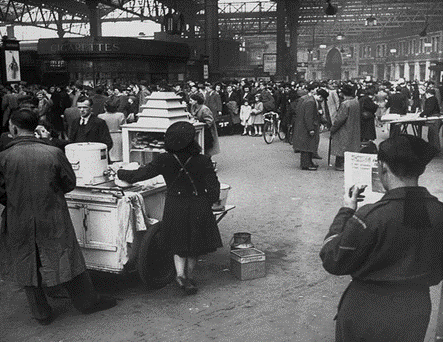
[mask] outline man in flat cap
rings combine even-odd
[[[430,317],[431,309],[429,287],[438,284],[443,278],[443,204],[425,188],[418,185],[418,179],[437,152],[436,148],[418,137],[402,134],[383,141],[379,146],[378,157],[378,173],[386,193],[380,201],[366,205],[357,210],[358,196],[365,187],[355,185],[345,191],[344,204],[334,219],[329,231],[325,238],[320,254],[325,270],[335,275],[351,275],[352,280],[339,302],[336,326],[336,341],[375,341],[379,342],[404,341],[424,341]]]

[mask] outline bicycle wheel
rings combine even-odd
[[[269,121],[267,121],[264,123],[263,132],[263,137],[265,141],[267,144],[271,144],[272,143],[274,139],[275,131],[273,122]]]
[[[279,137],[281,141],[285,140],[286,136],[286,132],[284,130],[280,120],[279,120],[277,124],[277,128],[278,128],[277,132]]]

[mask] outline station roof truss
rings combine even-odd
[[[428,31],[443,30],[443,0],[332,0],[331,3],[339,9],[335,16],[327,16],[324,11],[326,0],[291,0],[300,2],[298,33],[300,45],[304,45],[336,42],[335,37],[340,33],[344,35],[346,42],[364,42],[376,38],[406,35],[416,35],[426,27]],[[186,22],[195,26],[197,35],[204,36],[205,25],[204,0],[35,0],[0,0],[0,22],[4,25],[16,24],[37,26],[56,30],[60,33],[67,32],[82,35],[89,35],[89,3],[96,2],[102,22],[110,22],[140,20],[150,20],[160,23],[165,14],[172,8],[184,14]],[[235,1],[219,0],[219,28],[221,38],[234,38],[266,34],[276,34],[277,26],[277,1]],[[377,18],[377,25],[373,26],[364,25],[369,16]]]

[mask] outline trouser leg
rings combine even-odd
[[[89,274],[87,271],[85,271],[70,281],[63,284],[68,292],[74,307],[78,310],[82,312],[94,306],[98,302],[99,298],[98,294],[95,289]]]
[[[336,156],[335,163],[335,167],[338,168],[343,168],[344,166],[344,157],[338,156]]]
[[[439,133],[440,127],[440,123],[441,122],[438,121],[428,124],[428,142],[432,145],[436,147],[439,151],[441,150]]]
[[[37,287],[33,286],[25,286],[24,289],[27,299],[29,305],[31,310],[32,316],[36,319],[43,320],[47,318],[52,314],[52,310],[47,301],[46,296],[41,286],[42,284],[42,278],[39,270],[42,265],[41,262],[38,248],[39,247],[35,246],[36,254],[37,276]]]
[[[401,128],[399,124],[390,124],[390,137],[394,137],[399,135],[401,132]]]
[[[305,168],[312,166],[312,153],[310,152],[301,151],[300,154],[300,166],[302,169]]]

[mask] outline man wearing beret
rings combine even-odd
[[[357,203],[364,186],[354,186],[345,191],[344,204],[334,219],[322,247],[320,254],[325,269],[330,273],[336,275],[351,275],[352,280],[339,302],[336,326],[336,341],[375,341],[379,342],[404,341],[424,341],[430,317],[431,307],[429,287],[438,284],[443,278],[443,204],[425,188],[418,185],[418,179],[437,152],[436,148],[418,137],[402,134],[383,141],[379,146],[378,157],[378,173],[386,193],[380,201],[366,205],[357,210]]]

